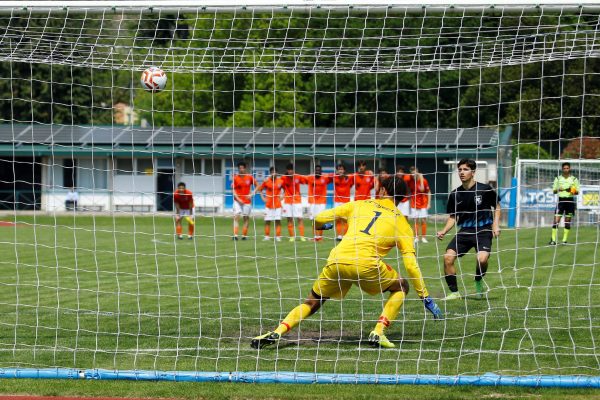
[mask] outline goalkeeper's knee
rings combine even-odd
[[[555,222],[552,226],[553,229],[557,229],[558,227],[558,223]]]
[[[407,279],[401,278],[400,279],[401,290],[406,294],[408,294],[409,290],[409,284]]]

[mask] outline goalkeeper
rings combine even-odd
[[[558,226],[563,215],[565,216],[565,220],[562,243],[566,245],[569,236],[571,225],[571,221],[575,213],[576,207],[576,201],[575,197],[579,192],[579,182],[577,178],[571,175],[571,164],[565,161],[562,165],[562,175],[556,177],[553,184],[553,193],[558,195],[558,202],[555,211],[554,221],[552,229],[550,245],[556,245]]]
[[[178,239],[183,240],[182,229],[182,220],[185,219],[188,223],[188,239],[193,240],[195,222],[194,221],[194,201],[192,192],[186,188],[184,181],[177,184],[177,190],[175,191],[173,199],[176,210],[176,217],[175,221],[176,227],[176,232]]]
[[[282,336],[298,325],[301,321],[315,313],[328,298],[343,298],[354,283],[370,295],[386,292],[390,294],[376,325],[369,335],[369,344],[375,347],[394,348],[394,344],[386,338],[384,331],[397,316],[409,287],[408,280],[400,277],[396,270],[384,263],[381,259],[396,245],[401,252],[404,264],[419,296],[423,299],[425,307],[433,314],[434,318],[442,318],[441,310],[429,296],[415,256],[412,229],[396,206],[407,194],[407,186],[401,179],[392,176],[382,180],[378,190],[379,198],[346,203],[338,207],[319,213],[315,219],[315,229],[331,229],[335,219],[345,219],[348,223],[348,231],[340,243],[331,251],[326,264],[312,288],[305,302],[292,310],[275,330],[254,338],[250,346],[257,349],[269,345],[276,344]]]

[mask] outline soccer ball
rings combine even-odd
[[[165,88],[167,81],[167,77],[164,71],[157,67],[150,67],[143,71],[141,78],[141,83],[143,88],[148,91],[153,92],[157,92],[162,90]]]

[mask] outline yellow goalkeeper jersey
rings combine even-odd
[[[338,263],[359,265],[365,267],[376,267],[381,259],[388,254],[391,249],[397,246],[402,254],[415,253],[413,232],[406,219],[389,198],[357,201],[346,203],[338,207],[324,211],[318,214],[315,219],[317,223],[321,224],[332,221],[337,218],[345,219],[348,224],[348,230],[342,241],[331,251],[328,260],[328,264]]]

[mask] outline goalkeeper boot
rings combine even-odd
[[[556,245],[557,244],[556,241],[552,240],[547,244],[552,245]]]
[[[369,335],[368,340],[369,344],[373,347],[393,348],[397,347],[390,341],[389,341],[385,335],[378,335],[375,331],[371,331]]]
[[[443,319],[443,314],[440,308],[439,307],[430,296],[426,296],[428,297],[423,298],[423,302],[426,309],[432,313],[434,319]]]
[[[256,337],[252,339],[251,343],[251,347],[255,349],[261,349],[266,346],[272,345],[278,343],[280,339],[280,335],[277,333],[271,331]]]
[[[461,296],[459,292],[458,291],[456,292],[452,292],[444,298],[442,299],[443,301],[456,300],[461,298]]]
[[[483,281],[481,280],[477,281],[476,279],[475,281],[475,286],[476,292],[474,298],[480,300],[483,298],[484,291],[483,286]]]

